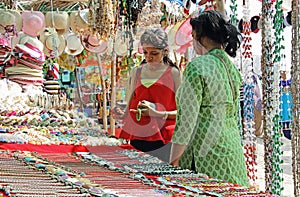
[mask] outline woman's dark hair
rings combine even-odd
[[[196,38],[199,42],[202,36],[206,36],[212,40],[223,45],[224,48],[228,55],[232,57],[236,57],[236,52],[240,46],[242,40],[242,36],[235,26],[230,23],[229,21],[225,21],[225,20],[219,12],[212,10],[207,10],[209,11],[205,11],[195,18],[191,18],[190,23],[196,35],[195,40]]]
[[[162,49],[163,50],[168,48],[168,37],[166,32],[161,28],[150,28],[146,30],[144,30],[146,31],[142,34],[140,39],[141,45],[146,45],[148,44],[158,49]],[[164,55],[163,61],[164,63],[169,65],[170,66],[178,68],[167,55],[165,57]]]

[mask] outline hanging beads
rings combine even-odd
[[[300,39],[299,28],[300,18],[299,14],[300,14],[299,8],[300,4],[299,0],[293,0],[292,3],[292,19],[291,17],[292,23],[292,81],[291,88],[294,106],[293,110],[292,137],[292,163],[293,167],[294,189],[294,195],[298,197],[300,194],[300,162],[299,164],[300,158],[300,111],[299,107],[300,101],[300,96],[299,92],[300,88],[300,64],[299,57],[300,59],[299,53]]]
[[[256,155],[256,139],[254,125],[254,89],[253,74],[252,53],[251,49],[252,49],[250,32],[251,32],[250,26],[249,15],[249,1],[247,0],[243,8],[243,25],[242,23],[243,28],[242,32],[244,40],[242,47],[242,71],[244,78],[244,91],[243,89],[244,94],[243,117],[244,122],[243,123],[243,140],[244,148],[245,154],[244,152],[247,168],[247,174],[250,181],[250,185],[254,186],[257,179],[256,172],[257,172],[256,161],[257,156]]]

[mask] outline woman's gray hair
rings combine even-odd
[[[161,28],[150,28],[146,30],[145,31],[141,36],[140,41],[142,46],[143,45],[147,44],[151,45],[156,48],[161,49],[166,49],[168,46],[168,37],[165,31]]]

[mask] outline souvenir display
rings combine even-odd
[[[167,1],[126,0],[112,1],[106,0],[30,1],[0,1],[0,176],[0,196],[87,196],[224,196],[274,197],[282,196],[286,188],[284,188],[282,139],[283,135],[291,141],[292,151],[294,190],[295,196],[299,196],[299,112],[299,14],[299,0],[264,0],[257,2],[262,6],[258,13],[252,12],[254,1],[246,0],[240,3],[235,0]],[[145,55],[139,39],[146,28],[161,27],[168,35],[168,50],[170,57],[183,73],[190,60],[196,56],[193,41],[190,19],[208,10],[214,10],[223,1],[226,5],[226,12],[223,16],[236,26],[243,36],[241,47],[233,61],[240,70],[243,78],[243,84],[240,97],[241,103],[238,120],[250,187],[244,187],[176,166],[172,166],[153,156],[136,150],[117,134],[123,124],[123,120],[115,120],[112,113],[116,104],[124,107],[126,88],[131,70],[140,65]],[[262,80],[263,98],[261,104],[263,132],[257,136],[256,125],[256,87],[255,80]],[[263,186],[259,179],[258,170],[262,165],[258,160],[258,141],[263,137],[265,182]],[[284,28],[292,28],[292,48],[291,67],[286,59]],[[255,60],[253,39],[261,35],[261,44],[260,65]],[[288,67],[292,70],[289,79],[282,77],[290,71],[281,69]],[[141,109],[136,115],[137,120],[141,119],[142,114]],[[255,71],[255,66],[262,72],[261,77]]]

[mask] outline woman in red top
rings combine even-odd
[[[132,70],[128,85],[126,96],[126,100],[128,104],[126,110],[121,110],[120,108],[116,108],[114,114],[115,118],[122,118],[124,125],[121,132],[120,137],[129,140],[131,145],[138,150],[151,154],[158,157],[163,160],[167,161],[169,156],[169,146],[164,146],[170,142],[174,131],[176,114],[177,113],[175,99],[175,93],[181,81],[180,71],[172,61],[168,57],[168,40],[167,35],[162,28],[152,28],[145,31],[142,35],[140,40],[145,59],[141,65]]]

